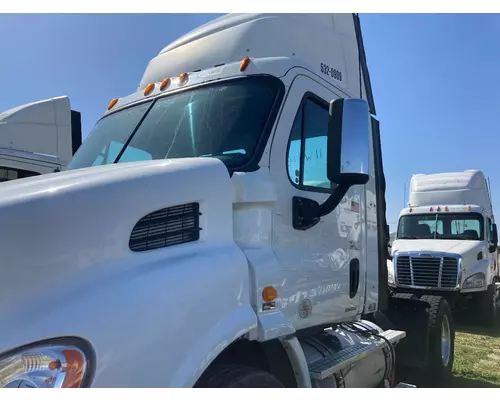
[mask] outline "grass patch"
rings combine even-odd
[[[470,387],[474,388],[485,387],[500,387],[500,369],[497,368],[500,363],[500,329],[496,330],[474,326],[461,325],[456,327],[455,354],[452,387]]]

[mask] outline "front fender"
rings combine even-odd
[[[250,307],[248,262],[242,250],[236,245],[233,235],[233,190],[226,167],[219,160],[201,159],[181,159],[156,162],[131,163],[63,172],[43,177],[28,178],[5,184],[0,197],[0,216],[3,224],[0,230],[0,354],[31,343],[61,337],[78,337],[89,343],[95,355],[93,387],[162,387],[191,385],[226,343],[256,327],[257,321]],[[134,252],[129,249],[130,232],[139,219],[156,210],[193,201],[200,203],[200,236],[198,241],[147,251]]]
[[[180,362],[177,370],[170,380],[169,387],[193,387],[198,379],[223,350],[240,337],[246,334],[257,327],[257,321],[255,312],[251,306],[247,305],[235,310],[223,320],[208,329],[200,335],[199,339]]]
[[[78,337],[87,341],[94,349],[96,369],[91,387],[178,387],[191,386],[222,349],[235,339],[257,326],[257,319],[249,303],[248,272],[245,256],[234,244],[217,247],[187,244],[179,247],[185,254],[181,257],[170,257],[147,264],[103,266],[101,273],[89,276],[83,273],[67,284],[67,288],[57,287],[49,290],[35,302],[20,303],[15,309],[0,309],[0,354],[37,341],[61,337]]]

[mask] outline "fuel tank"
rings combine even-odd
[[[312,379],[312,386],[319,388],[334,388],[338,387],[355,388],[373,388],[383,385],[385,377],[389,376],[392,371],[393,360],[390,351],[388,347],[376,349],[372,350],[369,354],[336,373],[322,380],[316,379]],[[338,328],[334,329],[328,329],[318,334],[299,339],[309,365],[338,354],[341,351],[350,348],[354,354],[364,344],[373,339],[345,329]],[[367,327],[382,334],[382,329],[376,325],[368,321],[363,320],[362,324]]]

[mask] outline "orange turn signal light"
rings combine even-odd
[[[66,365],[62,366],[65,376],[62,385],[63,388],[77,388],[81,387],[82,382],[85,376],[84,374],[86,362],[81,353],[77,351],[73,350],[64,350],[63,353],[66,359]]]
[[[262,292],[262,299],[266,302],[270,302],[276,299],[278,295],[278,294],[275,288],[271,286],[265,286]]]

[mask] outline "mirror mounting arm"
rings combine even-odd
[[[292,206],[293,210],[293,228],[297,230],[308,230],[317,224],[323,216],[330,214],[340,203],[342,199],[352,185],[345,183],[341,183],[336,187],[334,191],[327,199],[324,203],[320,204],[314,200],[296,196],[293,197],[293,202]]]
[[[337,186],[332,194],[328,197],[326,201],[319,206],[318,214],[320,218],[329,214],[338,206],[343,198],[346,194],[349,189],[352,185],[346,183],[342,183]]]

